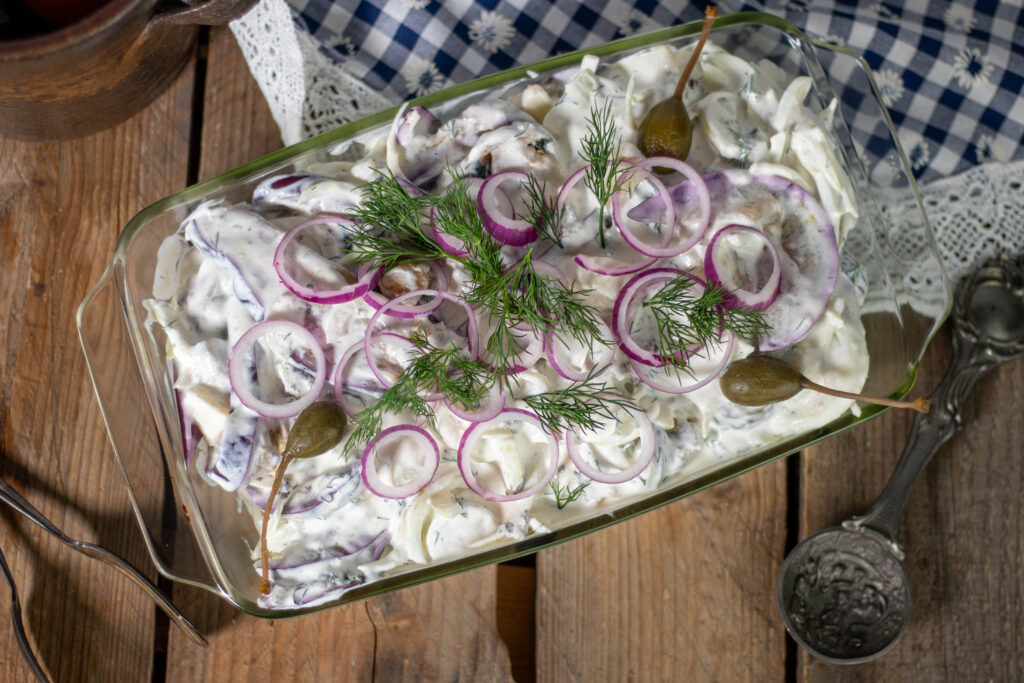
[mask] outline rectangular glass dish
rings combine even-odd
[[[112,444],[150,553],[160,572],[172,579],[209,589],[247,612],[269,618],[309,612],[536,551],[645,512],[789,454],[878,415],[879,407],[863,406],[858,415],[848,412],[825,426],[776,443],[767,448],[703,469],[638,499],[570,521],[564,527],[455,559],[435,562],[354,587],[332,602],[294,609],[270,610],[259,606],[259,574],[253,568],[252,548],[259,545],[258,530],[233,493],[209,485],[186,463],[171,368],[159,330],[146,329],[143,302],[152,296],[157,250],[199,203],[217,199],[232,204],[249,201],[256,186],[267,178],[331,160],[342,144],[373,130],[390,126],[398,111],[398,106],[274,153],[157,202],[133,217],[119,238],[110,266],[79,308],[77,325]],[[815,113],[825,112],[833,101],[839,104],[827,131],[854,190],[858,219],[842,246],[842,269],[862,293],[861,311],[870,362],[864,393],[900,399],[910,391],[925,347],[949,310],[950,292],[923,209],[914,221],[892,229],[883,219],[885,203],[917,198],[917,189],[877,87],[863,59],[844,49],[810,39],[784,20],[760,13],[739,13],[717,19],[710,39],[725,51],[753,62],[767,58],[788,78],[808,76],[812,84],[805,104]],[[576,64],[589,54],[610,61],[659,44],[678,46],[693,42],[701,24],[691,23],[572,53],[506,71],[413,100],[441,116],[490,94],[510,94]]]

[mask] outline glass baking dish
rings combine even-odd
[[[461,558],[424,566],[356,587],[330,603],[286,611],[262,609],[257,603],[259,574],[252,567],[251,548],[258,544],[258,531],[233,494],[205,484],[186,464],[170,368],[159,333],[145,330],[142,302],[151,296],[157,248],[200,200],[221,199],[233,203],[247,201],[260,180],[330,159],[334,148],[366,131],[389,125],[399,109],[395,107],[274,153],[161,200],[133,217],[120,236],[110,266],[79,307],[77,327],[114,451],[150,553],[160,572],[171,579],[211,590],[248,613],[266,617],[290,616],[310,612],[536,551],[641,514],[789,454],[876,416],[882,409],[865,405],[857,416],[849,412],[828,425],[732,461],[614,509],[598,511],[551,532]],[[893,228],[883,221],[885,204],[914,197],[920,207],[917,187],[875,83],[863,58],[840,47],[810,39],[784,20],[760,13],[738,13],[718,18],[710,38],[720,46],[751,61],[768,57],[791,78],[804,74],[814,81],[807,105],[819,113],[835,98],[840,103],[830,131],[856,191],[860,219],[844,245],[843,268],[866,292],[862,314],[871,359],[865,392],[899,398],[910,392],[925,347],[948,312],[950,291],[923,208],[912,222]],[[552,72],[575,65],[587,54],[613,58],[660,43],[684,44],[695,39],[701,24],[689,23],[515,68],[417,99],[412,102],[442,113],[484,95],[525,87]]]

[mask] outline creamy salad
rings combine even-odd
[[[162,329],[174,374],[189,464],[211,485],[235,492],[259,529],[268,513],[269,591],[260,599],[264,608],[287,609],[333,600],[354,586],[425,565],[508,544],[623,505],[830,422],[853,407],[849,401],[807,391],[765,407],[742,407],[724,398],[716,377],[730,361],[760,351],[786,359],[813,382],[856,392],[867,378],[868,358],[856,291],[838,268],[842,240],[858,221],[853,192],[827,131],[835,106],[816,114],[805,105],[810,79],[789,80],[769,61],[750,63],[708,43],[682,96],[692,120],[693,142],[685,163],[646,162],[638,149],[637,128],[651,106],[669,96],[693,48],[654,47],[607,64],[594,57],[502,99],[481,99],[444,117],[417,106],[403,110],[391,125],[337,151],[338,159],[262,182],[248,204],[201,203],[161,246],[152,299],[147,302],[152,329]],[[489,342],[507,321],[480,304],[466,243],[443,231],[443,218],[424,210],[419,228],[453,256],[378,268],[357,253],[375,233],[364,224],[370,184],[388,181],[415,202],[462,191],[475,207],[489,236],[476,249],[498,249],[506,270],[528,261],[547,285],[570,293],[594,318],[595,339],[522,324],[512,332],[520,345],[515,358],[502,360]],[[426,349],[448,350],[481,371],[489,388],[476,406],[461,405],[439,391],[423,393],[430,411],[379,412],[371,439],[347,439],[321,455],[288,462],[272,511],[264,508],[295,416],[315,400],[338,401],[348,416],[348,438]],[[722,326],[667,361],[654,302],[662,288],[685,279],[695,299],[715,287],[727,297],[723,306],[756,310],[764,326],[751,338]],[[587,181],[588,147],[602,112],[616,137],[617,191],[603,207]],[[554,427],[534,398],[583,388],[595,403],[590,429],[568,420]],[[529,185],[561,214],[554,240],[530,223]],[[255,546],[253,572],[261,574],[259,546]]]

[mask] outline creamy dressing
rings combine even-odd
[[[267,219],[285,209],[304,214],[347,210],[359,202],[359,188],[385,166],[430,191],[445,185],[445,165],[474,176],[521,169],[556,187],[582,165],[580,142],[587,133],[589,111],[610,102],[623,157],[637,159],[636,130],[647,109],[670,94],[692,48],[658,46],[607,65],[588,55],[580,65],[521,91],[509,101],[483,100],[447,121],[433,121],[419,112],[366,139],[364,159],[318,165],[313,174],[279,187],[262,185],[250,206],[200,205],[160,250],[152,300],[146,302],[152,324],[163,328],[183,408],[200,433],[195,468],[210,484],[236,491],[258,527],[291,420],[260,419],[235,399],[227,378],[228,352],[244,332],[262,320],[283,319],[311,328],[328,355],[328,388],[337,363],[352,346],[361,343],[374,309],[361,299],[331,306],[302,302],[280,284],[272,256],[283,234],[303,217]],[[487,502],[467,486],[455,461],[460,441],[470,425],[438,401],[433,424],[417,421],[436,438],[441,458],[434,478],[419,494],[400,501],[376,496],[360,480],[359,452],[348,457],[338,449],[289,465],[269,523],[272,591],[260,601],[267,608],[288,608],[336,599],[344,590],[379,577],[509,543],[589,517],[708,472],[728,462],[826,424],[852,407],[850,401],[804,391],[784,402],[760,408],[743,408],[724,399],[716,381],[683,395],[662,394],[638,380],[622,352],[616,349],[610,368],[599,378],[632,399],[654,425],[656,455],[639,476],[618,485],[593,482],[573,466],[561,437],[554,487],[566,492],[584,486],[575,500],[559,510],[551,485],[530,498],[506,503]],[[781,176],[819,198],[841,242],[858,218],[852,188],[820,119],[804,105],[811,81],[802,77],[786,84],[772,63],[751,64],[708,43],[683,95],[694,122],[690,164],[702,173],[742,166],[754,173]],[[869,360],[855,290],[842,275],[824,313],[797,344],[778,352],[813,381],[850,392],[861,388]],[[611,227],[607,250],[597,249],[597,203],[580,182],[570,194],[562,249],[552,248],[542,256],[579,287],[593,289],[587,299],[607,323],[618,292],[630,277],[605,277],[579,267],[572,259],[578,252],[609,260],[640,258]],[[476,478],[489,490],[503,492],[530,487],[548,468],[549,449],[544,431],[500,419],[486,428],[469,458]],[[720,228],[737,221],[768,234],[781,230],[785,206],[768,191],[733,192],[718,201],[703,239],[686,253],[657,263],[701,274],[709,238]],[[272,338],[260,342],[255,382],[262,401],[286,402],[302,394],[311,382],[307,354],[295,340]],[[335,287],[345,283],[343,237],[325,227],[304,237],[291,258],[295,277]],[[640,446],[637,421],[625,418],[594,433],[577,435],[576,447],[592,468],[626,469]],[[348,384],[339,399],[352,413],[372,403],[384,388],[357,352],[342,369]],[[543,357],[515,379],[505,407],[527,408],[521,397],[568,386]],[[407,334],[416,329],[447,340],[465,314],[447,302],[432,319],[383,319],[377,330]],[[401,441],[377,456],[378,473],[390,484],[413,477],[425,454],[411,441]],[[395,379],[410,358],[407,346],[375,342],[374,355],[384,374]],[[454,260],[441,263],[452,292],[464,291],[468,277]],[[253,457],[242,462],[224,445],[241,432],[254,443]],[[725,351],[719,348],[691,361],[696,376],[714,369]],[[396,287],[422,286],[422,272],[395,273]],[[589,370],[594,363],[579,346],[569,354],[576,370]],[[386,417],[384,427],[414,421],[407,414]],[[747,356],[754,349],[737,341],[731,357]],[[739,259],[756,260],[756,253],[740,248]]]

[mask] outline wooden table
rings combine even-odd
[[[914,620],[896,648],[875,663],[840,668],[806,656],[786,635],[775,606],[776,574],[789,547],[808,534],[865,509],[885,484],[905,440],[911,415],[892,412],[820,446],[604,532],[536,554],[533,562],[490,567],[306,617],[275,622],[249,617],[203,591],[165,584],[176,602],[206,633],[211,647],[199,648],[174,629],[141,592],[109,568],[74,554],[9,510],[0,510],[0,541],[18,581],[34,646],[57,681],[479,681],[502,680],[583,681],[1024,680],[1024,361],[986,377],[969,401],[964,428],[933,461],[909,500],[903,533],[914,594]],[[104,544],[155,576],[138,533],[87,376],[74,325],[75,309],[104,268],[119,230],[135,212],[161,197],[281,146],[277,131],[229,32],[215,29],[173,87],[142,113],[112,130],[81,140],[57,144],[0,141],[0,314],[4,319],[0,357],[0,473],[70,535]],[[31,676],[16,647],[6,596],[0,598],[0,681],[28,681]],[[949,360],[948,332],[943,330],[926,357],[918,389],[930,393]]]

